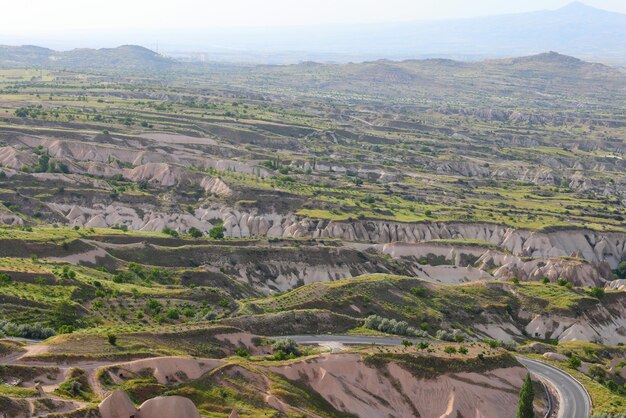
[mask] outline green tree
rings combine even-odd
[[[117,342],[117,336],[113,334],[109,334],[107,337],[108,341],[110,345],[115,346]]]
[[[189,234],[194,238],[201,238],[203,235],[202,231],[194,227],[191,227],[188,231]]]
[[[457,353],[457,349],[454,347],[450,346],[446,346],[444,349],[444,352],[450,355],[455,354]]]
[[[534,391],[531,379],[529,374],[527,374],[519,394],[518,412],[517,413],[516,418],[534,418],[533,404],[534,396]]]
[[[223,239],[224,237],[224,226],[220,224],[215,226],[209,231],[209,237],[212,239]]]
[[[77,323],[79,318],[76,310],[74,305],[67,301],[61,301],[54,307],[53,312],[54,323],[59,329],[64,326],[69,327],[74,327]]]

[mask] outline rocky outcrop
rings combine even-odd
[[[612,279],[613,274],[608,262],[588,262],[582,259],[564,258],[551,258],[547,259],[541,258],[525,259],[512,255],[490,250],[483,254],[476,264],[483,270],[488,270],[494,266],[498,267],[492,272],[493,278],[507,280],[516,278],[527,281],[539,281],[546,277],[552,282],[563,279],[577,286],[603,286]]]
[[[139,407],[139,411],[136,418],[201,418],[199,411],[191,400],[187,398],[179,396],[163,396],[150,399],[145,402]]]
[[[178,357],[159,357],[133,361],[120,364],[115,366],[115,373],[108,375],[115,381],[121,378],[127,379],[138,375],[145,371],[150,371],[158,383],[165,384],[178,383],[192,379],[197,379],[207,372],[223,364],[223,361],[211,359],[197,359]]]
[[[137,416],[137,409],[133,404],[128,395],[123,390],[114,390],[111,394],[104,399],[99,405],[99,411],[102,418],[128,418],[133,416]]]
[[[130,229],[158,231],[167,226],[184,232],[193,226],[205,232],[211,229],[213,220],[223,220],[225,236],[233,238],[265,237],[300,238],[328,238],[346,241],[379,244],[403,243],[414,244],[437,240],[454,240],[481,241],[500,248],[517,257],[552,259],[564,257],[576,257],[593,264],[590,268],[561,261],[559,271],[565,266],[571,278],[587,284],[582,276],[588,274],[607,278],[608,270],[616,267],[626,255],[626,233],[616,232],[602,232],[580,229],[545,231],[523,230],[496,224],[476,223],[447,223],[439,222],[405,223],[369,220],[333,221],[304,218],[293,214],[283,215],[274,213],[257,214],[238,211],[226,206],[220,207],[206,206],[196,210],[193,215],[187,212],[167,213],[156,207],[144,207],[141,214],[136,209],[118,204],[87,207],[72,205],[50,204],[51,209],[61,213],[71,225],[94,227],[109,227],[125,223]],[[535,264],[521,267],[521,260],[489,255],[499,259],[494,266],[502,266],[510,262],[509,271],[515,266],[524,277],[552,276],[549,266]],[[389,254],[407,255],[407,251],[425,252],[417,247],[410,249],[396,245],[382,249]],[[215,181],[212,186],[222,190],[222,185]],[[501,274],[505,277],[509,274],[504,269]],[[480,250],[470,252],[477,256]],[[557,268],[553,261],[553,270]]]
[[[153,398],[146,401],[138,408],[135,407],[126,392],[119,390],[115,390],[106,398],[100,403],[98,408],[102,418],[127,418],[131,417],[142,418],[201,418],[199,411],[190,399],[178,396],[166,396]]]
[[[568,360],[568,359],[565,355],[558,353],[551,352],[543,353],[543,357],[546,359],[559,362],[563,362]]]
[[[199,186],[207,192],[213,194],[227,196],[233,192],[221,179],[203,176],[201,174],[192,172],[184,168],[164,163],[150,163],[138,166],[132,169],[128,169],[123,172],[125,177],[135,182],[147,182],[153,186],[168,187],[180,187]]]
[[[462,415],[470,411],[477,416],[496,418],[514,416],[517,403],[517,392],[527,371],[522,366],[496,369],[481,373],[464,372],[451,374],[443,373],[436,377],[427,379],[416,376],[396,363],[391,362],[380,368],[367,366],[358,354],[321,355],[314,359],[292,363],[288,366],[267,367],[271,372],[281,375],[291,380],[303,381],[331,404],[335,409],[364,418],[408,416],[418,416],[428,418]]]
[[[12,147],[0,147],[0,167],[6,167],[14,169],[19,170],[25,167],[29,167],[36,164],[37,158],[32,152],[21,151],[16,149]]]
[[[621,298],[617,298],[611,302],[606,302],[582,309],[577,315],[541,314],[535,315],[525,328],[527,335],[542,339],[556,339],[560,341],[593,341],[609,345],[626,344],[626,302]]]

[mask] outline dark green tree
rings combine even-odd
[[[519,397],[518,410],[516,418],[534,418],[533,404],[534,396],[534,391],[531,379],[529,374],[527,374],[521,389]]]
[[[209,232],[209,237],[212,239],[219,240],[224,238],[224,231],[225,229],[223,225],[219,224],[213,227],[212,227],[210,231]]]
[[[623,262],[620,262],[616,270],[615,269],[615,273],[619,279],[626,279],[626,261],[621,261]]]

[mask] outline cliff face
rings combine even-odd
[[[329,238],[352,242],[383,244],[398,242],[403,243],[418,243],[434,240],[471,240],[494,244],[518,257],[553,258],[575,256],[591,263],[607,263],[610,268],[615,268],[626,254],[626,234],[619,232],[605,232],[577,229],[542,232],[517,229],[496,224],[478,223],[448,223],[442,222],[404,223],[370,220],[332,221],[303,218],[296,215],[259,214],[241,212],[228,207],[199,209],[192,213],[166,213],[156,207],[147,206],[138,210],[121,205],[98,206],[92,207],[57,204],[52,208],[62,215],[70,225],[93,227],[108,227],[124,223],[131,229],[157,231],[166,226],[183,231],[193,227],[208,231],[216,220],[224,221],[225,236],[233,238],[263,237],[288,238]]]

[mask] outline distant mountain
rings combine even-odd
[[[341,64],[315,64],[307,63],[285,66],[264,66],[252,67],[239,73],[229,74],[226,83],[255,89],[257,85],[270,86],[277,91],[298,91],[302,93],[316,95],[324,91],[330,95],[340,93],[346,97],[362,97],[366,95],[380,99],[385,97],[418,99],[427,102],[450,103],[464,102],[466,106],[480,108],[486,100],[521,100],[525,105],[540,108],[554,108],[557,101],[562,108],[577,107],[580,100],[590,103],[599,103],[597,97],[604,97],[603,105],[610,103],[623,103],[626,86],[626,71],[602,64],[589,62],[554,52],[549,52],[525,57],[483,60],[479,62],[462,62],[445,59],[432,59],[397,61],[381,60],[361,63]]]
[[[173,42],[199,50],[210,51],[209,57],[213,59],[252,60],[268,60],[281,53],[276,62],[284,63],[290,55],[295,60],[326,60],[338,62],[373,60],[382,58],[395,59],[428,58],[442,57],[465,60],[528,55],[550,50],[587,59],[626,64],[626,14],[615,13],[591,7],[579,2],[574,2],[560,9],[465,19],[385,24],[333,25],[305,28],[294,28],[261,32],[247,31],[226,31],[220,32],[209,30],[199,33],[169,33],[168,38]],[[211,39],[212,44],[219,44],[221,48],[212,48],[202,42],[207,39]]]
[[[91,49],[77,49],[61,52],[35,46],[0,46],[0,67],[10,67],[39,66],[49,68],[63,68],[73,70],[100,69],[133,70],[146,70],[151,71],[168,69],[180,65],[176,61],[162,56],[153,51],[140,46],[126,45],[115,48]]]

